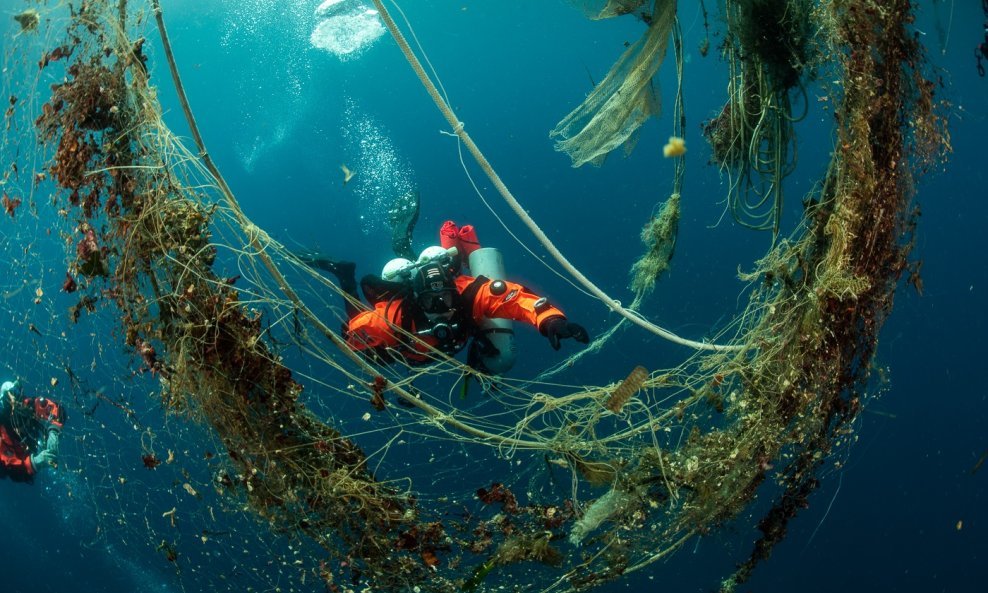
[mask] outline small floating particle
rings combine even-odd
[[[345,164],[340,164],[340,168],[344,175],[343,182],[344,187],[354,176],[356,174],[348,168]]]

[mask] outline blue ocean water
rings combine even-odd
[[[920,180],[916,199],[922,210],[913,258],[922,260],[923,294],[902,285],[879,343],[877,362],[891,381],[856,424],[859,440],[838,455],[844,467],[826,472],[807,509],[790,524],[788,538],[756,572],[744,591],[982,591],[988,581],[988,469],[973,470],[988,447],[988,391],[983,385],[988,279],[988,210],[983,145],[988,129],[988,80],[978,76],[971,50],[983,39],[982,12],[973,2],[922,2],[917,27],[942,80],[940,97],[951,102],[951,155],[947,165]],[[431,245],[444,219],[476,225],[482,242],[503,250],[509,275],[545,295],[596,336],[617,318],[541,265],[545,252],[507,209],[474,164],[466,167],[507,227],[479,200],[461,166],[456,142],[389,35],[345,59],[312,45],[318,1],[163,1],[179,65],[208,148],[250,217],[280,241],[358,262],[358,273],[374,272],[391,256],[387,209],[410,187],[418,187],[423,202],[414,245]],[[450,104],[507,185],[561,250],[608,293],[629,299],[627,271],[640,252],[639,230],[670,188],[673,163],[660,157],[668,133],[675,75],[667,62],[660,74],[664,113],[644,126],[637,148],[630,156],[612,155],[602,167],[573,169],[566,156],[555,151],[547,132],[586,96],[643,26],[631,18],[592,23],[565,1],[406,0],[401,5],[449,94]],[[703,18],[693,3],[681,3],[680,14],[687,52],[685,84],[687,163],[680,234],[672,269],[642,312],[675,331],[696,340],[713,334],[744,306],[737,274],[769,248],[770,236],[740,228],[723,214],[727,180],[711,165],[699,124],[719,110],[726,90],[726,67],[714,51],[702,58]],[[197,577],[176,570],[137,525],[123,525],[112,535],[114,509],[92,508],[106,496],[79,497],[71,471],[43,476],[33,487],[0,481],[0,517],[7,543],[3,591],[196,591]],[[748,552],[758,533],[741,520],[738,525],[679,551],[670,561],[601,589],[708,591]],[[108,415],[103,442],[68,445],[66,463],[86,473],[105,472],[106,492],[137,480],[153,493],[183,487],[170,476],[136,467],[133,434],[121,429],[121,417]],[[786,230],[791,230],[800,212],[799,198],[822,176],[831,147],[832,114],[826,101],[810,101],[809,117],[797,127],[800,169],[787,182]],[[683,351],[630,330],[567,380],[589,383],[621,374],[644,359],[676,365]],[[254,576],[289,544],[267,541],[263,525],[240,527],[258,532],[253,546],[217,557],[217,566],[235,569],[220,586],[208,572],[202,590],[266,590],[277,578]],[[149,52],[167,122],[179,135],[188,133],[149,21]],[[520,360],[513,373],[527,378],[566,354],[553,352],[536,332],[519,329]],[[129,362],[106,345],[90,378],[93,387],[119,384]],[[2,372],[30,377],[31,360],[12,337]],[[78,343],[76,366],[87,367],[98,338]],[[11,337],[25,333],[16,312],[2,318]],[[140,420],[149,427],[162,424],[152,407]],[[341,163],[358,172],[344,187]],[[150,496],[148,521],[163,521]],[[3,0],[4,15],[17,12],[21,4]],[[135,377],[134,389],[152,389]],[[7,242],[18,235],[4,228]]]

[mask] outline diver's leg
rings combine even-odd
[[[341,262],[333,262],[332,268],[327,270],[337,278],[340,287],[343,292],[351,298],[345,298],[344,300],[347,317],[351,319],[362,311],[357,305],[359,298],[355,276],[355,263],[343,261]]]
[[[353,301],[360,301],[355,276],[355,263],[347,261],[336,261],[320,256],[312,256],[301,258],[314,267],[329,273],[335,277],[339,286],[343,293],[352,298],[344,298],[345,307],[348,318],[352,318],[361,311]]]
[[[404,196],[396,202],[393,209],[390,213],[390,222],[392,226],[392,247],[396,256],[412,260],[416,260],[416,255],[412,248],[412,235],[419,216],[419,194],[417,190],[413,190]]]

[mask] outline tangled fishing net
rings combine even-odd
[[[622,369],[590,386],[503,380],[486,407],[460,409],[449,385],[474,371],[443,355],[428,368],[375,367],[346,348],[335,331],[343,319],[337,288],[248,219],[206,149],[183,93],[158,2],[92,0],[66,7],[27,2],[6,58],[8,102],[3,149],[4,256],[9,263],[4,311],[33,344],[9,363],[26,369],[33,384],[50,384],[78,412],[62,446],[72,496],[90,499],[99,514],[83,538],[112,539],[118,528],[158,560],[217,589],[344,590],[493,590],[510,583],[517,590],[573,590],[611,581],[663,559],[691,540],[744,519],[757,493],[774,499],[757,524],[762,536],[722,589],[742,583],[785,535],[787,523],[805,504],[837,444],[853,437],[853,422],[868,395],[875,344],[909,255],[915,218],[913,176],[935,164],[950,147],[906,0],[728,0],[723,3],[732,68],[727,107],[706,129],[719,162],[745,179],[765,176],[769,186],[752,205],[738,200],[735,215],[757,228],[778,228],[778,205],[767,215],[760,205],[790,168],[790,95],[804,96],[806,62],[838,79],[835,153],[793,236],[779,239],[750,273],[749,305],[717,347],[701,349],[673,369]],[[636,129],[658,110],[652,80],[672,39],[681,79],[682,51],[672,0],[583,3],[594,16],[634,15],[650,24],[588,100],[555,130],[576,162],[595,162],[632,139]],[[634,291],[642,298],[669,264],[678,227],[682,165],[677,166],[671,198],[645,226],[646,253],[633,272]],[[187,147],[163,122],[156,87],[175,82],[196,147]],[[785,55],[772,55],[743,29],[760,17],[781,19],[758,30],[787,44]],[[491,463],[514,464],[514,483],[490,482]],[[246,583],[222,584],[216,566],[244,569]],[[151,470],[173,486],[149,496],[144,475]],[[161,35],[164,54],[152,61],[144,47],[151,35]],[[816,32],[811,45],[790,19],[804,16]],[[111,389],[92,383],[96,368],[119,377]],[[128,367],[113,362],[122,347],[131,355]],[[115,319],[113,333],[94,330],[109,316]],[[382,3],[374,2],[386,25],[393,26]]]

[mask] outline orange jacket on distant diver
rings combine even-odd
[[[449,335],[438,335],[426,317],[414,314],[414,309],[406,305],[405,300],[413,297],[394,298],[373,303],[373,309],[358,314],[349,321],[346,333],[348,343],[354,350],[368,352],[389,362],[396,353],[412,364],[420,364],[436,359],[429,351],[435,348],[451,356],[461,350],[476,332],[477,324],[483,317],[509,319],[527,323],[542,331],[545,320],[564,316],[563,312],[519,284],[507,281],[461,275],[453,279],[459,297],[454,305],[456,312],[447,325]],[[427,335],[421,335],[423,329],[433,330]],[[419,336],[413,338],[405,333]]]
[[[34,397],[16,401],[13,408],[0,424],[0,478],[6,478],[20,482],[31,482],[37,471],[30,460],[35,443],[25,443],[24,440],[44,438],[50,429],[61,430],[65,418],[59,404],[45,397]],[[19,435],[14,426],[14,417],[22,418],[29,434]]]

